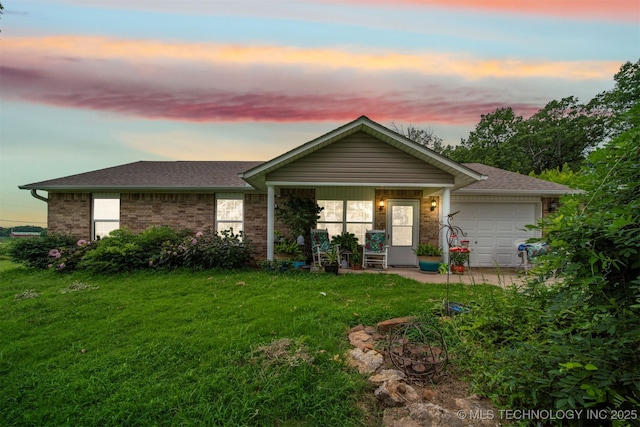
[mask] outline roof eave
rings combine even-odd
[[[456,194],[463,195],[463,194],[470,195],[527,195],[529,196],[534,195],[543,197],[547,196],[554,197],[562,196],[570,194],[578,194],[583,191],[573,189],[567,190],[555,190],[533,189],[529,190],[511,189],[484,189],[478,190],[463,188],[454,190]]]
[[[178,186],[174,187],[161,186],[116,186],[94,185],[77,186],[67,185],[41,186],[33,185],[24,185],[17,188],[27,190],[38,190],[52,192],[98,192],[132,192],[136,191],[143,192],[205,192],[228,191],[249,191],[254,190],[252,186],[247,185],[239,186],[190,186],[182,187]]]

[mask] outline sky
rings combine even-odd
[[[526,118],[552,100],[574,95],[585,103],[599,93],[614,88],[613,77],[623,63],[640,59],[640,0],[76,0],[0,0],[5,8],[0,24],[0,228],[26,224],[46,226],[46,204],[17,186],[142,160],[269,160],[363,115],[385,126],[428,128],[451,145],[468,136],[483,115],[508,106]]]

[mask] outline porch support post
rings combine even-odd
[[[267,196],[267,259],[273,262],[274,258],[274,246],[275,224],[275,191],[274,186],[270,185],[267,188],[268,191]]]
[[[451,192],[450,188],[443,188],[442,201],[442,211],[441,224],[447,224],[447,218],[450,213],[451,207]],[[441,233],[441,237],[443,252],[443,262],[447,264],[449,263],[449,249],[447,237],[447,229],[443,227]]]

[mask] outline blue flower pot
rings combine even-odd
[[[439,262],[422,261],[419,262],[419,267],[421,271],[428,272],[436,273],[438,272]]]

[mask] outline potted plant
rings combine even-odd
[[[345,231],[339,235],[334,236],[331,241],[332,246],[338,245],[341,249],[341,253],[343,254],[347,251],[349,251],[351,256],[351,267],[354,267],[356,264],[356,260],[361,266],[362,258],[359,254],[358,239],[355,234],[351,233]]]
[[[323,262],[325,272],[333,273],[337,275],[339,270],[340,264],[340,258],[341,254],[336,245],[333,245],[330,250],[325,253],[326,257]]]
[[[295,240],[284,239],[280,239],[278,243],[274,245],[274,256],[277,261],[290,261],[297,257],[302,257],[302,253],[299,246]]]
[[[435,273],[438,272],[438,268],[441,261],[442,251],[440,248],[434,245],[424,243],[426,244],[419,244],[414,251],[418,258],[419,262],[419,266],[421,271],[431,272]]]
[[[351,258],[353,267],[354,270],[358,270],[362,269],[362,256],[359,245],[356,245],[354,249],[352,249],[353,254]]]
[[[302,252],[303,251],[299,251],[299,254],[295,255],[292,259],[294,269],[299,269],[305,266],[306,264],[306,258]]]
[[[451,267],[451,271],[454,273],[461,274],[465,272],[464,264],[468,263],[469,257],[469,249],[465,247],[456,246],[450,248],[449,252]]]

